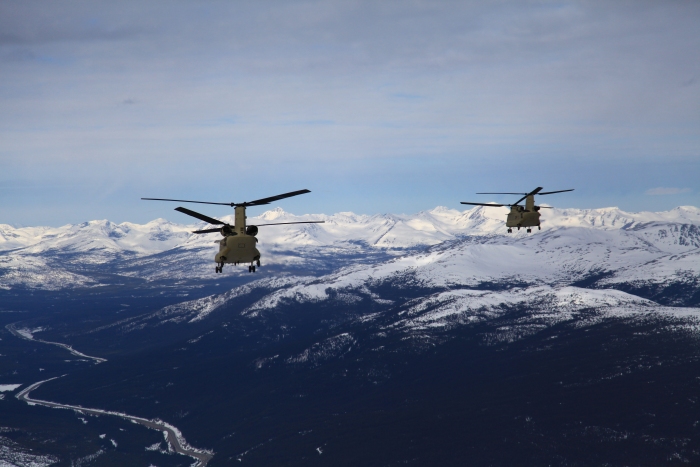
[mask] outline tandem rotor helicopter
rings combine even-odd
[[[257,239],[258,227],[274,225],[323,223],[326,221],[312,221],[290,222],[250,225],[246,225],[246,217],[245,213],[246,207],[265,205],[275,201],[311,192],[305,189],[247,202],[239,203],[230,202],[226,203],[154,198],[140,198],[145,200],[169,201],[230,206],[235,208],[234,226],[183,207],[177,207],[175,210],[213,225],[222,225],[222,227],[212,228],[194,231],[195,234],[202,234],[218,232],[224,237],[219,243],[219,251],[215,256],[214,260],[217,264],[216,273],[222,273],[224,264],[228,263],[236,265],[242,263],[250,263],[249,272],[256,272],[256,265],[260,266],[260,253],[255,246]]]
[[[535,206],[534,195],[546,195],[558,193],[574,191],[574,189],[561,190],[548,192],[541,192],[542,187],[538,187],[529,193],[476,193],[479,194],[499,194],[524,195],[520,199],[513,204],[493,204],[466,202],[461,202],[461,204],[470,205],[498,207],[510,207],[510,212],[507,217],[506,225],[508,233],[512,233],[512,227],[517,227],[519,231],[521,227],[527,227],[527,233],[531,233],[531,227],[537,227],[541,230],[540,214],[539,211],[542,208],[552,208],[545,206]],[[518,204],[525,199],[525,207]]]

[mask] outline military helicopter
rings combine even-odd
[[[274,225],[322,223],[326,221],[314,221],[288,222],[252,225],[246,225],[246,217],[245,213],[246,207],[265,205],[275,201],[311,192],[305,189],[242,203],[225,203],[155,198],[140,198],[144,200],[170,201],[205,204],[224,205],[234,207],[235,213],[234,226],[183,207],[177,207],[175,210],[213,225],[223,225],[219,227],[193,231],[196,234],[202,234],[218,232],[224,237],[219,243],[219,251],[215,256],[214,260],[217,264],[215,273],[222,273],[224,264],[228,263],[236,265],[242,263],[250,263],[248,272],[256,272],[256,265],[260,267],[260,253],[255,246],[257,239],[258,227]]]
[[[574,189],[561,190],[548,192],[541,192],[542,187],[538,187],[529,193],[476,193],[479,194],[499,194],[524,195],[520,199],[513,204],[491,204],[467,202],[461,202],[461,204],[470,205],[500,207],[510,206],[510,212],[507,217],[506,225],[508,233],[512,233],[512,227],[517,227],[519,231],[521,227],[527,227],[527,233],[531,233],[531,227],[537,226],[539,231],[541,228],[540,215],[539,210],[542,208],[551,208],[546,206],[535,206],[534,195],[546,195],[558,193],[574,191]],[[525,199],[525,207],[518,204]]]

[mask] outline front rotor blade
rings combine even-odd
[[[478,203],[466,202],[461,202],[461,204],[470,205],[483,206],[498,207],[502,207],[509,206],[511,205],[495,204]]]
[[[175,210],[188,215],[194,217],[210,224],[217,225],[224,225],[225,223],[216,219],[207,216],[188,209],[183,207],[179,207],[174,209]]]
[[[505,193],[497,192],[499,193],[493,192],[488,192],[486,193],[475,193],[478,194],[501,194],[518,195],[527,195],[527,193]]]
[[[233,203],[229,203],[207,202],[199,201],[185,200],[167,199],[153,198],[140,198],[143,200],[157,200],[164,201],[185,202],[191,203],[208,204],[221,205],[232,206],[235,204]]]
[[[325,221],[301,221],[299,222],[284,222],[280,223],[262,224],[254,224],[258,227],[263,226],[277,225],[298,224],[304,224],[321,223],[325,223]]]
[[[311,192],[307,189],[302,189],[304,190],[300,190],[266,198],[256,200],[248,202],[240,203],[235,203],[236,206],[255,206],[268,204],[275,201],[299,195]]]
[[[562,190],[547,192],[540,192],[539,195],[545,195],[557,193],[574,191],[574,189],[568,189],[566,190]]]
[[[220,232],[221,230],[221,228],[214,228],[210,229],[207,229],[194,231],[191,233],[196,234],[204,234],[209,233]]]

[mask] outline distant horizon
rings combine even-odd
[[[405,212],[401,213],[395,212],[360,213],[352,211],[339,211],[331,213],[297,213],[288,211],[280,206],[266,210],[256,215],[248,214],[247,218],[258,218],[268,213],[281,212],[295,217],[314,216],[332,216],[342,214],[349,214],[366,217],[391,215],[392,216],[414,216],[423,212],[431,212],[443,208],[462,213],[483,207],[479,206],[465,209],[451,208],[442,204],[429,209],[425,209],[409,213]],[[54,225],[45,224],[29,225],[18,225],[0,221],[0,225],[8,225],[14,228],[34,228],[41,227],[58,228],[66,226],[73,226],[86,223],[106,221],[118,225],[126,223],[138,225],[144,225],[162,219],[173,224],[184,226],[202,224],[202,221],[184,222],[179,222],[164,216],[160,216],[144,222],[136,222],[128,220],[115,221],[107,218],[83,220],[79,222]],[[628,211],[615,206],[610,206],[595,208],[557,207],[552,207],[559,211],[569,210],[586,211],[617,210],[632,215],[636,214],[651,213],[656,214],[669,212],[680,209],[688,208],[700,211],[700,206],[686,205],[680,205],[669,209],[658,211]],[[217,214],[199,211],[218,219],[233,218],[233,213]],[[176,211],[176,215],[188,220],[187,216]],[[503,207],[504,217],[509,208]],[[547,207],[547,203],[539,203]],[[543,220],[547,217],[545,212]]]

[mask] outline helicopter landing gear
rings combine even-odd
[[[226,261],[226,257],[224,256],[219,257],[220,261],[217,265],[216,269],[216,273],[221,273],[223,272],[224,262]]]
[[[541,226],[538,225],[538,230],[541,230]]]
[[[531,229],[529,228],[527,228],[526,232],[529,233],[531,233]]]
[[[257,266],[260,267],[261,265],[259,258],[256,262]]]
[[[256,267],[254,265],[250,265],[252,266],[249,266],[249,272],[254,273],[256,271]]]
[[[508,228],[507,231],[507,233],[512,233],[512,229],[510,228]]]

